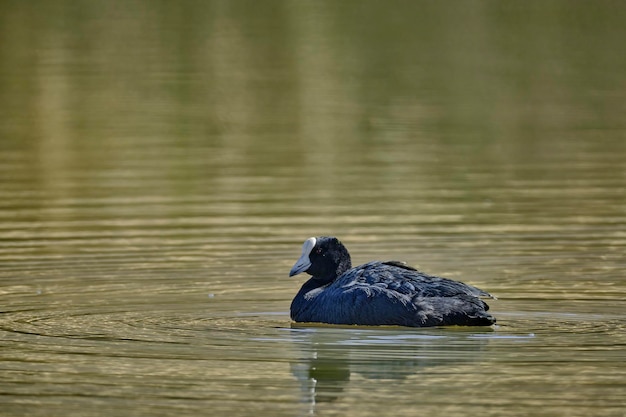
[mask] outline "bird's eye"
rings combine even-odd
[[[318,247],[315,252],[317,253],[315,254],[322,254],[323,250],[322,248]]]

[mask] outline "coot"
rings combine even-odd
[[[428,275],[398,261],[374,261],[352,268],[350,254],[343,244],[335,237],[310,237],[304,242],[301,256],[290,271],[289,277],[305,272],[312,276],[301,288],[292,302],[290,310],[291,318],[296,322],[312,322],[351,325],[394,325],[420,327],[451,325],[474,326],[490,326],[497,320],[486,311],[490,308],[479,297],[494,297],[480,289],[454,280]]]

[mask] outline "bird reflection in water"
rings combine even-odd
[[[438,329],[411,331],[390,327],[373,329],[365,327],[344,327],[320,325],[306,326],[293,323],[291,329],[293,342],[298,346],[301,353],[300,359],[291,363],[292,374],[299,380],[302,396],[302,402],[307,404],[309,413],[314,414],[318,403],[336,402],[341,398],[349,385],[352,374],[358,374],[365,379],[400,380],[419,373],[429,368],[454,365],[478,361],[483,358],[482,352],[489,341],[489,334],[494,330],[490,328],[475,328],[470,332],[468,328]]]

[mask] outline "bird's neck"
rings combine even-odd
[[[311,288],[314,288],[326,285],[334,281],[344,273],[350,269],[351,269],[351,261],[349,256],[339,261],[334,271],[331,269],[319,271],[314,275],[311,278],[305,285],[310,284]]]
[[[311,291],[324,286],[328,284],[329,282],[330,281],[321,280],[315,277],[311,277],[310,279],[303,284],[299,292],[298,291],[298,295],[302,295],[302,296],[310,291]]]
[[[337,268],[335,278],[340,276],[347,271],[352,268],[350,256],[348,255],[347,257],[340,262]]]

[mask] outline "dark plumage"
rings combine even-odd
[[[449,325],[478,326],[489,326],[497,320],[486,311],[490,308],[479,297],[495,297],[475,287],[456,281],[425,274],[403,263],[395,261],[374,261],[352,268],[350,256],[343,244],[335,237],[308,238],[304,243],[301,256],[290,272],[290,277],[306,271],[312,276],[302,287],[291,304],[291,318],[297,322],[317,322],[333,324],[364,325],[396,325],[418,327]]]

